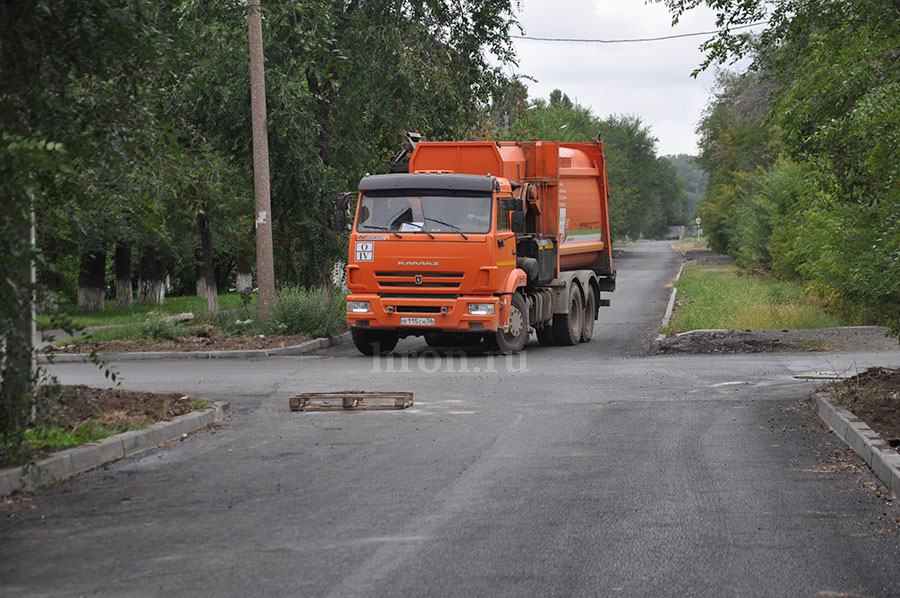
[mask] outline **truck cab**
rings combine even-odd
[[[356,342],[364,353],[391,350],[400,336],[423,335],[445,332],[478,335],[491,334],[509,324],[509,305],[503,291],[517,282],[511,278],[516,268],[516,235],[511,226],[513,188],[508,180],[491,175],[443,174],[394,174],[367,176],[361,182],[347,272],[347,318]]]

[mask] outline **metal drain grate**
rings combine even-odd
[[[317,392],[301,393],[289,398],[290,411],[330,411],[353,410],[391,410],[407,408],[413,404],[413,392],[406,392],[337,391],[339,392]]]

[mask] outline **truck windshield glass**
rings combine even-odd
[[[453,192],[441,192],[437,194],[412,193],[399,195],[395,192],[374,192],[363,195],[358,212],[357,231],[393,231],[403,233],[487,233],[491,230],[492,196],[488,194]]]

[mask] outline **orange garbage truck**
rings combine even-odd
[[[613,266],[608,211],[608,185],[603,143],[515,142],[417,142],[408,158],[407,172],[365,176],[360,183],[347,267],[347,318],[356,347],[367,356],[392,351],[400,338],[422,335],[431,347],[485,343],[488,348],[505,353],[521,352],[533,331],[542,345],[573,345],[591,340],[599,307],[610,304],[600,293],[615,291],[616,272]]]

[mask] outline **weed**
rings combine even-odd
[[[276,296],[271,325],[271,332],[289,334],[305,334],[314,338],[333,336],[346,325],[345,296],[336,290],[330,295],[322,291],[293,287],[281,290]]]
[[[191,398],[190,401],[190,406],[193,411],[202,410],[200,409],[205,409],[211,406],[211,402],[207,400]]]
[[[188,334],[188,330],[183,324],[167,321],[161,318],[155,317],[146,321],[139,327],[138,332],[140,337],[154,342],[158,342],[166,340],[176,340]]]

